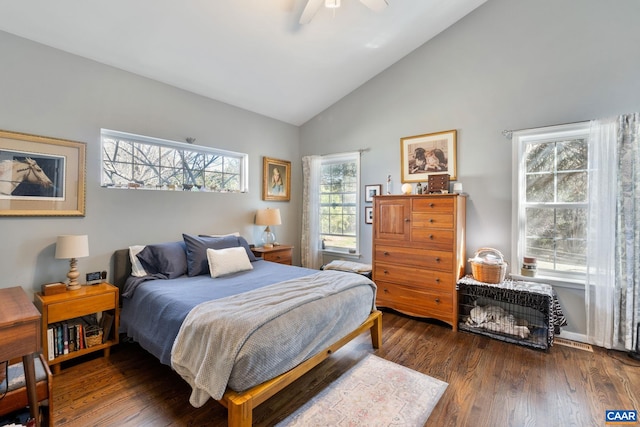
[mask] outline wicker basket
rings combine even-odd
[[[474,258],[469,259],[472,268],[472,272],[474,279],[481,282],[494,284],[501,283],[505,278],[508,265],[504,260],[504,257],[501,252],[496,249],[490,248],[481,248],[476,251]],[[488,258],[492,258],[495,262],[482,262],[482,260]]]
[[[85,342],[87,348],[92,347],[96,345],[102,344],[102,339],[103,333],[102,329],[97,326],[90,326],[86,328],[85,335]]]

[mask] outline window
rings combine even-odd
[[[321,163],[320,190],[320,235],[323,249],[333,251],[346,252],[355,254],[359,252],[358,238],[359,212],[359,179],[360,157],[359,152],[339,155],[323,156]]]
[[[514,150],[514,242],[513,261],[514,271],[518,271],[524,256],[537,257],[538,275],[565,279],[583,280],[586,272],[587,236],[589,188],[588,151],[589,122],[514,132],[513,136]]]
[[[132,188],[191,191],[242,192],[247,192],[248,155],[234,152],[120,132],[101,129],[102,151],[102,186],[118,188]]]

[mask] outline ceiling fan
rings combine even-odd
[[[300,24],[306,24],[310,22],[324,2],[325,7],[334,9],[340,7],[341,0],[308,0],[299,21]],[[379,12],[388,6],[387,0],[361,0],[359,1],[375,12]]]

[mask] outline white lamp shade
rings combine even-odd
[[[66,259],[86,257],[89,256],[88,235],[62,235],[57,237],[55,258],[60,259]]]
[[[280,209],[272,209],[268,208],[266,209],[261,209],[257,211],[255,222],[256,225],[262,225],[266,226],[275,225],[279,225],[282,223],[281,220]]]

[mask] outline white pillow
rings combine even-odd
[[[219,234],[207,234],[206,237],[220,237],[235,236],[239,237],[241,233],[237,232],[231,232],[233,233]],[[201,235],[204,236],[206,235]]]
[[[145,248],[145,245],[135,245],[129,247],[129,253],[132,266],[132,270],[131,274],[136,277],[143,277],[147,275],[147,273],[144,269],[140,261],[136,255]]]
[[[207,256],[211,277],[215,278],[220,276],[253,269],[253,267],[249,259],[246,251],[244,247],[230,247],[232,248],[216,249],[207,248]]]

